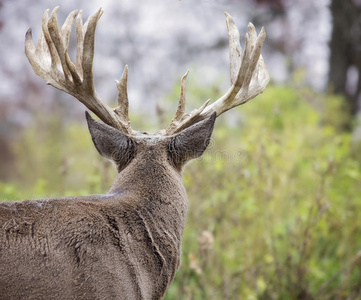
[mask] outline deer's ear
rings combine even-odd
[[[86,117],[88,125],[89,130],[94,144],[99,153],[104,157],[113,161],[117,165],[118,172],[122,170],[130,161],[134,155],[134,144],[131,138],[110,126],[97,121],[92,118],[88,112],[86,112]]]
[[[170,158],[176,167],[180,169],[186,162],[197,157],[201,156],[208,146],[213,129],[216,117],[216,113],[213,113],[210,117],[191,126],[187,128],[179,133],[174,135],[171,139],[168,146],[168,150]]]

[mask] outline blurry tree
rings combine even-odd
[[[1,32],[3,26],[3,22],[1,19],[0,21],[0,30]],[[1,0],[0,1],[0,11],[2,9],[3,5],[3,1]]]
[[[255,1],[258,5],[262,5],[266,6],[270,9],[270,13],[271,15],[275,15],[284,14],[285,8],[286,10],[286,5],[284,0],[255,0]]]
[[[333,27],[330,45],[330,55],[329,84],[335,93],[344,95],[349,103],[352,114],[356,114],[360,110],[361,92],[361,2],[356,0],[332,0],[330,6],[333,19]]]
[[[0,156],[4,162],[1,166],[0,171],[0,178],[4,178],[9,171],[9,165],[11,165],[7,162],[10,162],[12,157],[9,143],[5,136],[8,130],[8,123],[6,122],[2,122],[1,120],[5,120],[5,117],[6,107],[4,103],[0,103],[0,151]],[[0,18],[0,32],[3,28],[4,22]],[[4,1],[0,0],[0,11],[2,10],[3,6],[3,2]]]

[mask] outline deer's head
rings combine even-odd
[[[44,13],[42,24],[42,33],[36,46],[32,40],[31,30],[27,31],[25,51],[35,73],[45,79],[49,84],[74,96],[105,123],[94,120],[87,112],[88,125],[95,146],[101,155],[113,161],[120,173],[135,157],[141,156],[145,160],[167,163],[179,171],[188,160],[198,157],[202,154],[208,145],[216,117],[232,108],[245,103],[261,93],[268,84],[269,76],[261,55],[261,49],[266,36],[264,29],[257,35],[254,26],[250,23],[248,27],[249,31],[245,38],[245,48],[243,53],[239,41],[239,32],[230,15],[226,12],[226,18],[230,47],[230,67],[231,87],[222,97],[209,105],[210,100],[206,101],[201,107],[185,114],[185,83],[188,72],[181,78],[181,92],[176,114],[168,127],[154,134],[147,134],[136,131],[131,128],[128,112],[128,104],[127,87],[128,69],[126,65],[120,80],[116,82],[118,90],[118,106],[113,109],[108,106],[99,97],[94,88],[92,67],[94,52],[94,36],[97,23],[103,12],[100,8],[96,13],[89,17],[85,24],[82,23],[82,12],[74,11],[67,17],[60,31],[58,25],[57,16],[58,6],[49,17],[49,9]],[[76,17],[77,52],[75,64],[69,59],[68,48],[71,29]]]
[[[97,121],[92,118],[88,112],[86,116],[90,133],[95,146],[99,153],[104,157],[114,162],[119,173],[137,156],[142,157],[143,163],[154,162],[170,165],[179,171],[186,162],[201,155],[208,146],[216,117],[215,113],[206,119],[199,122],[185,129],[179,133],[170,136],[162,135],[150,135],[145,133],[129,135],[122,132],[110,126]]]

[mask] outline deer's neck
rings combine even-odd
[[[125,236],[132,248],[130,252],[135,256],[134,261],[138,261],[142,257],[148,257],[147,262],[141,268],[145,267],[140,278],[141,286],[151,289],[155,288],[160,291],[165,291],[168,286],[173,279],[180,263],[182,237],[185,224],[188,202],[180,172],[169,166],[165,165],[161,162],[144,163],[140,161],[133,161],[117,176],[109,192],[116,201],[114,205],[117,209],[122,222],[128,222],[127,227],[132,233]],[[156,280],[153,273],[157,273]],[[124,211],[128,212],[125,217]]]
[[[180,172],[169,166],[165,166],[160,162],[154,162],[145,164],[134,162],[134,165],[131,164],[118,174],[113,184],[108,192],[110,194],[119,194],[122,199],[126,199],[139,207],[145,206],[145,208],[154,207],[155,209],[154,213],[164,214],[164,210],[173,210],[180,222],[185,222],[186,211],[188,202],[186,193]]]
[[[154,216],[163,220],[170,219],[177,223],[175,230],[182,234],[184,226],[187,211],[188,203],[186,192],[183,184],[181,175],[179,171],[161,161],[154,161],[150,163],[148,159],[145,164],[141,159],[133,162],[122,171],[118,175],[108,193],[118,195],[121,203],[125,201],[131,204],[138,209],[145,209]]]
[[[170,165],[165,159],[155,159],[155,157],[143,157],[140,159],[135,159],[117,175],[108,193],[109,194],[122,194],[134,197],[136,202],[150,200],[159,202],[161,203],[179,205],[184,202],[187,202],[186,192],[182,180],[181,173]]]

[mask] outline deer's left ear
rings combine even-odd
[[[211,134],[212,134],[216,117],[215,111],[211,116],[206,119],[195,124],[172,136],[168,146],[169,157],[175,166],[180,169],[186,162],[197,157],[201,156],[206,149],[210,141]]]
[[[97,121],[92,118],[88,112],[86,112],[86,118],[88,123],[88,127],[94,144],[99,153],[104,157],[113,161],[117,167],[119,173],[132,159],[134,155],[134,144],[131,138],[118,130],[112,127]]]

